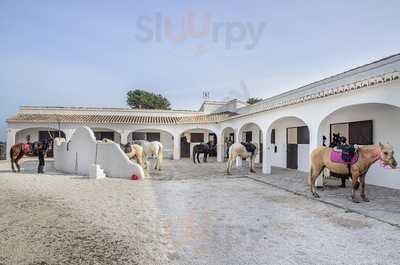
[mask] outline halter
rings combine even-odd
[[[400,170],[400,167],[393,168],[389,165],[385,165],[385,163],[382,157],[382,152],[381,150],[379,157],[379,163],[381,167],[387,170]]]

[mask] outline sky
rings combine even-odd
[[[126,107],[126,94],[129,90],[139,88],[167,96],[175,109],[199,109],[204,91],[209,92],[210,100],[222,100],[253,97],[266,98],[349,69],[399,52],[400,35],[398,31],[400,0],[310,1],[213,1],[209,0],[199,1],[100,1],[44,1],[0,0],[0,142],[6,139],[6,119],[14,115],[20,106],[69,106]]]

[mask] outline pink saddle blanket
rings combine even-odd
[[[24,151],[25,153],[29,153],[30,151],[30,145],[29,144],[25,144],[23,145]]]
[[[342,158],[342,152],[335,151],[331,151],[331,161],[334,162],[344,164],[349,164],[353,165],[354,164],[358,161],[358,157],[359,157],[357,153],[355,153],[354,157],[353,157],[351,162],[345,162]]]

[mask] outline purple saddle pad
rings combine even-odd
[[[347,162],[343,161],[342,156],[342,152],[332,151],[331,152],[331,161],[334,162],[344,164],[349,164],[353,165],[354,164],[358,161],[358,157],[359,157],[357,153],[355,153],[354,157],[353,157],[351,162]]]

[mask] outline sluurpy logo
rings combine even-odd
[[[259,42],[264,32],[267,25],[265,21],[258,22],[242,21],[218,21],[214,19],[210,15],[206,14],[197,15],[192,12],[188,12],[179,19],[174,19],[170,16],[165,16],[159,12],[151,16],[139,16],[136,21],[137,32],[135,36],[136,40],[146,43],[151,42],[169,42],[175,45],[196,41],[196,48],[198,52],[206,51],[211,43],[223,45],[225,49],[229,50],[237,46],[247,50],[251,50],[255,48]]]

